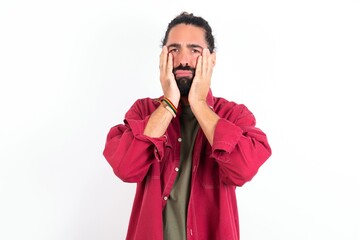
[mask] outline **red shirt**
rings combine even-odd
[[[191,192],[188,206],[187,223],[187,240],[239,240],[239,228],[237,204],[235,190],[237,186],[241,186],[252,179],[260,167],[271,155],[271,150],[265,134],[259,129],[255,127],[255,116],[242,104],[237,104],[221,98],[212,97],[211,91],[207,98],[207,103],[220,118],[216,126],[214,135],[213,146],[211,147],[201,129],[199,129],[193,151]],[[137,188],[135,196],[126,239],[131,240],[163,240],[162,217],[162,212],[176,177],[180,161],[180,147],[181,141],[179,117],[173,119],[163,137],[153,138],[143,135],[144,129],[150,116],[160,105],[159,99],[138,99],[125,115],[124,123],[113,127],[108,134],[104,151],[104,155],[118,177],[124,181],[137,183]],[[180,106],[177,115],[181,114]]]

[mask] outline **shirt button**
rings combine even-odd
[[[175,171],[178,172],[179,170],[179,168],[177,167],[175,167]]]
[[[167,202],[168,198],[167,195],[166,197],[165,195],[164,200],[166,200]]]
[[[178,138],[178,142],[182,142],[182,138]]]

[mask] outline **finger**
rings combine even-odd
[[[216,54],[214,53],[210,54],[209,52],[208,55],[208,60],[207,64],[208,68],[207,67],[207,72],[209,75],[210,77],[213,71],[214,65],[215,67],[216,58]]]
[[[216,58],[216,54],[214,53],[211,54],[208,49],[208,51],[206,51],[205,55],[207,56],[206,59],[206,63],[204,63],[204,66],[207,68],[203,71],[205,71],[206,77],[211,77],[211,75],[213,71],[214,65],[215,67]]]
[[[160,56],[159,69],[160,67],[161,73],[166,66],[167,64],[167,53],[168,51],[166,46],[163,46],[162,49]]]
[[[195,79],[194,77],[193,81],[197,80],[203,76],[201,76],[202,74],[202,66],[203,56],[199,56],[197,59],[197,61],[195,73]]]
[[[208,49],[204,49],[203,53],[203,57],[202,70],[203,74],[207,74],[209,68],[208,63],[210,62],[209,60],[210,54],[209,56],[209,51]]]
[[[167,69],[167,74],[172,73],[173,69],[173,56],[170,52],[167,56],[167,66],[166,71]]]

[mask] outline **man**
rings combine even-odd
[[[243,105],[212,96],[210,85],[213,68],[216,62],[214,40],[211,28],[206,20],[200,17],[184,12],[171,21],[165,34],[160,60],[160,80],[164,96],[156,99],[145,98],[137,100],[126,114],[124,123],[113,127],[108,134],[104,155],[118,177],[124,181],[138,183],[126,239],[181,240],[185,239],[218,240],[239,240],[239,228],[235,189],[253,178],[259,168],[272,154],[265,134],[255,126],[255,119],[252,113]]]

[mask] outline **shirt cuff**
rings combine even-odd
[[[237,144],[242,135],[243,131],[240,127],[225,119],[221,118],[218,122],[216,126],[214,136],[213,143],[213,147],[212,147],[214,152],[219,151],[224,151],[228,153],[232,152]]]
[[[126,119],[125,121],[129,126],[132,131],[133,134],[136,139],[143,142],[154,145],[154,155],[158,161],[161,161],[164,156],[164,151],[167,140],[166,136],[164,135],[160,137],[156,138],[150,137],[143,134],[145,128],[149,119],[149,116],[142,120],[140,120]]]

